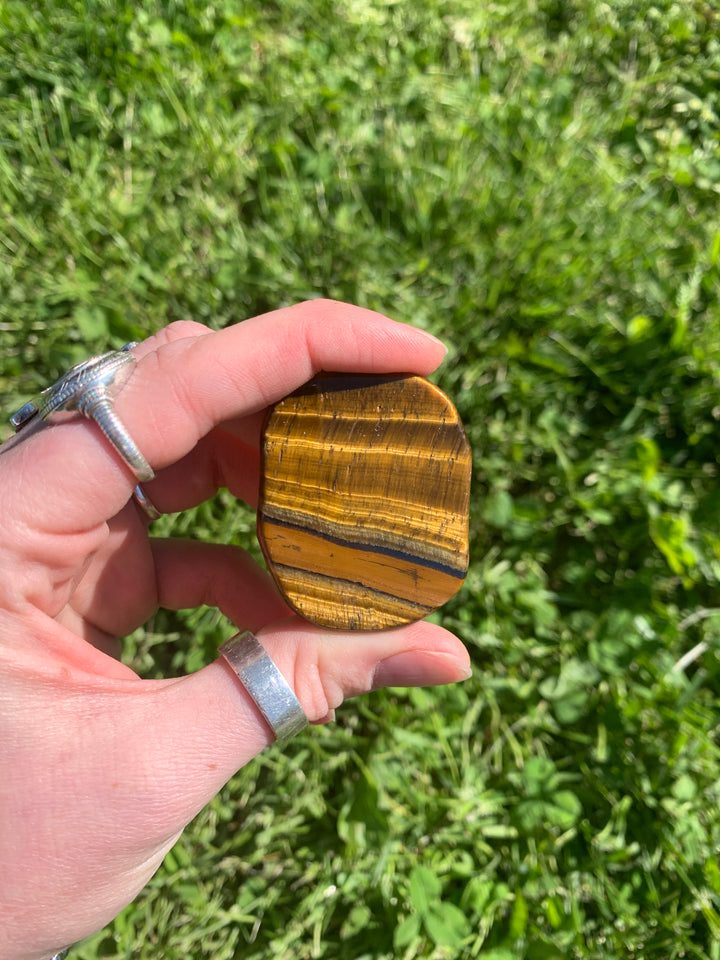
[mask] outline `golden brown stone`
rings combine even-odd
[[[468,568],[468,519],[471,453],[460,419],[452,403],[440,389],[421,377],[396,375],[322,374],[274,406],[268,415],[263,434],[258,535],[268,566],[287,601],[303,617],[323,627],[356,630],[378,630],[423,618],[455,594],[462,584]]]

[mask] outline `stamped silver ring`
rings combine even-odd
[[[25,404],[9,418],[16,434],[35,426],[40,421],[53,423],[78,413],[96,422],[114,448],[139,481],[150,481],[154,476],[154,472],[114,410],[112,398],[129,373],[135,359],[129,351],[137,344],[130,342],[120,350],[95,356],[77,365],[33,400]],[[161,515],[139,483],[134,490],[134,499],[151,521],[156,519]]]
[[[220,647],[220,653],[236,674],[255,703],[279,742],[286,742],[308,725],[308,719],[293,691],[258,639],[249,630],[236,635]]]
[[[34,400],[27,403],[11,416],[10,421],[17,433],[37,419],[56,423],[65,414],[79,413],[95,421],[126,464],[133,472],[139,481],[148,481],[154,477],[154,472],[115,412],[112,401],[113,395],[128,373],[135,359],[129,351],[135,344],[131,343],[121,349],[93,357],[75,366],[58,381],[46,389]]]

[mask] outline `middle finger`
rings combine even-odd
[[[152,482],[142,486],[161,513],[173,513],[189,509],[211,498],[219,489],[226,488],[236,497],[253,507],[257,506],[259,487],[259,439],[264,412],[244,419],[227,423],[215,428],[198,442],[190,453],[160,472]]]

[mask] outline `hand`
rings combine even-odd
[[[186,825],[233,774],[272,740],[272,734],[240,683],[221,658],[187,678],[145,681],[117,659],[120,638],[144,622],[157,609],[215,605],[239,627],[254,630],[294,690],[312,723],[329,720],[343,699],[386,685],[424,685],[453,682],[469,675],[468,655],[458,640],[440,627],[423,622],[384,633],[347,635],[325,632],[291,615],[267,574],[240,549],[221,545],[148,539],[147,522],[130,497],[136,480],[91,420],[77,419],[45,428],[3,449],[0,458],[0,573],[0,957],[10,960],[42,958],[102,927],[138,894]],[[365,310],[329,301],[314,301],[258,317],[216,333],[194,322],[174,324],[134,349],[138,362],[114,401],[116,411],[157,473],[146,492],[162,512],[176,512],[201,503],[222,486],[254,505],[258,486],[258,438],[264,409],[321,370],[429,373],[441,362],[443,347],[424,333]]]

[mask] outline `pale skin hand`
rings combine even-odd
[[[140,891],[188,822],[238,769],[272,741],[272,735],[234,674],[221,659],[182,679],[144,681],[117,659],[118,639],[144,622],[159,606],[174,609],[216,605],[238,628],[254,630],[295,691],[311,722],[327,721],[344,699],[385,685],[430,685],[458,681],[470,675],[468,654],[457,639],[439,626],[421,623],[383,633],[352,635],[322,631],[290,615],[266,573],[237,548],[148,538],[147,523],[130,498],[135,480],[93,423],[79,419],[43,429],[0,455],[0,782],[0,959],[40,959],[104,926]],[[138,360],[114,407],[158,475],[145,489],[162,512],[175,512],[202,502],[222,486],[254,505],[258,483],[258,435],[263,409],[322,370],[429,374],[443,358],[443,347],[424,333],[363,309],[328,301],[315,301],[252,319],[217,333],[191,322],[173,325],[133,350]]]

